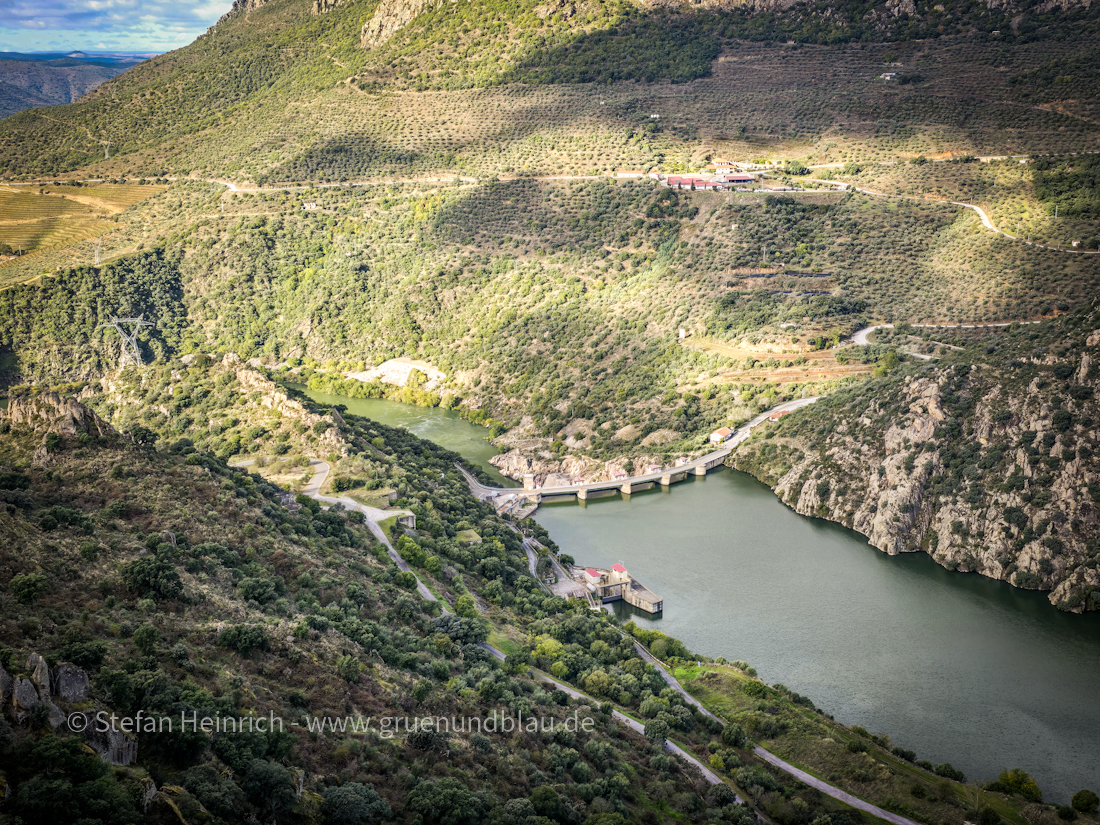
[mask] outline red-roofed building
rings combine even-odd
[[[719,444],[723,443],[731,438],[734,432],[728,427],[722,427],[711,433],[709,439],[712,444]]]
[[[599,584],[601,580],[602,576],[601,572],[593,568],[587,568],[585,571],[585,579],[591,584]]]
[[[672,175],[667,178],[668,187],[675,188],[689,189],[693,187],[697,190],[706,190],[724,188],[725,184],[704,178]]]
[[[627,571],[623,565],[617,563],[613,564],[611,569],[614,571],[625,574]]]

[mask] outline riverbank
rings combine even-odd
[[[671,487],[590,502],[543,504],[534,518],[569,555],[604,568],[619,561],[665,599],[667,607],[656,621],[623,605],[615,613],[678,637],[692,650],[751,662],[770,685],[779,681],[808,696],[843,722],[889,733],[897,744],[951,763],[970,775],[990,780],[1006,765],[1028,769],[1052,798],[1064,798],[1093,782],[1098,769],[1094,742],[1100,733],[1100,712],[1094,696],[1100,670],[1100,617],[1059,614],[1040,593],[1016,589],[995,580],[949,572],[922,553],[891,557],[867,545],[865,538],[838,525],[798,515],[776,499],[771,490],[743,473],[722,469]],[[373,416],[455,449],[481,468],[493,453],[483,429],[446,412],[371,400]],[[317,401],[349,404],[354,400],[318,396]]]

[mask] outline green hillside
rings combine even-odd
[[[1053,12],[991,9],[966,3],[914,5],[910,14],[895,14],[871,1],[837,8],[821,2],[775,14],[636,7],[625,0],[592,3],[576,13],[571,5],[465,3],[426,9],[383,42],[363,48],[363,25],[381,14],[402,21],[405,7],[352,1],[317,15],[306,0],[271,0],[250,11],[236,11],[191,45],[143,63],[76,104],[21,113],[0,123],[0,175],[37,177],[83,169],[111,176],[185,174],[259,181],[326,180],[426,173],[583,173],[656,164],[671,150],[691,153],[711,142],[738,154],[796,156],[831,142],[835,151],[924,153],[1079,150],[1090,146],[1095,134],[1093,88],[1081,80],[1068,101],[1051,78],[1084,77],[1071,69],[1082,51],[1100,47],[1096,11],[1077,7]],[[909,81],[900,85],[875,81],[886,65],[900,65]],[[657,132],[644,130],[654,110],[663,116]],[[107,142],[114,160],[102,159]]]

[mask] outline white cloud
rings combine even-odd
[[[184,46],[201,34],[230,8],[232,0],[0,0],[0,51],[31,51],[93,49],[100,51],[163,52]]]

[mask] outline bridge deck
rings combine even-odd
[[[733,449],[748,438],[753,428],[767,420],[775,412],[795,409],[815,402],[819,396],[784,403],[762,413],[742,427],[719,449],[681,465],[623,479],[588,482],[582,484],[542,487],[531,489],[520,487],[495,487],[482,484],[459,465],[475,494],[491,496],[502,493],[536,493],[546,496],[573,495],[582,492],[593,492],[609,490],[618,490],[627,485],[633,486],[645,483],[659,482],[663,477],[689,473],[699,467],[711,469],[721,463],[732,453]]]

